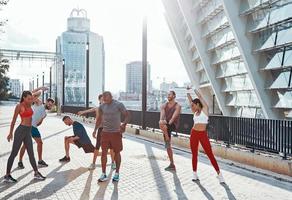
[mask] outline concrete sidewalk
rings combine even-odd
[[[126,134],[124,140],[124,150],[122,154],[121,180],[118,184],[114,184],[110,181],[106,183],[97,184],[97,180],[101,173],[100,164],[100,160],[98,157],[98,168],[94,171],[88,171],[87,167],[90,163],[92,159],[92,154],[86,154],[81,150],[74,147],[71,148],[71,162],[63,165],[58,162],[58,159],[64,156],[64,150],[63,137],[66,135],[73,135],[72,129],[64,125],[59,117],[53,115],[49,115],[40,128],[44,142],[44,159],[50,166],[39,170],[48,177],[45,181],[39,182],[33,180],[33,173],[26,154],[24,162],[25,170],[16,170],[17,158],[14,163],[14,167],[13,176],[18,179],[18,183],[14,184],[8,184],[2,183],[7,161],[11,148],[12,144],[7,142],[6,138],[9,128],[13,107],[0,105],[0,171],[1,175],[0,182],[0,199],[80,199],[84,200],[89,199],[145,199],[223,199],[263,199],[267,200],[272,199],[292,199],[292,184],[281,181],[229,165],[223,162],[218,162],[226,179],[227,185],[220,185],[217,179],[214,170],[205,156],[200,156],[198,167],[199,176],[201,181],[197,183],[191,182],[191,175],[192,171],[191,162],[191,156],[189,153],[177,150],[175,152],[175,159],[177,166],[177,173],[166,172],[164,169],[168,164],[166,153],[162,146],[135,137],[131,135]],[[89,135],[91,136],[92,127],[86,126]],[[110,175],[113,173],[109,171]]]

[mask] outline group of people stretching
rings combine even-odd
[[[123,150],[123,144],[122,140],[129,118],[129,114],[123,103],[113,99],[112,94],[107,91],[98,97],[100,104],[98,107],[78,112],[78,115],[84,115],[90,113],[95,113],[96,117],[95,127],[92,135],[96,140],[96,146],[93,145],[83,125],[79,122],[75,121],[69,116],[64,116],[62,120],[67,126],[72,126],[74,135],[70,136],[65,136],[64,140],[65,152],[65,156],[58,161],[63,162],[70,162],[70,144],[74,144],[79,148],[83,148],[85,153],[93,153],[93,160],[88,169],[92,170],[96,168],[96,160],[101,148],[101,160],[102,172],[98,182],[104,182],[108,180],[108,176],[106,172],[107,158],[108,151],[110,153],[112,162],[111,169],[116,171],[111,181],[116,182],[120,180],[121,151]],[[37,127],[41,124],[46,115],[45,109],[50,110],[54,105],[54,100],[49,98],[44,105],[39,99],[42,90],[47,88],[39,88],[31,92],[27,90],[23,92],[20,103],[16,107],[7,138],[9,142],[13,139],[13,130],[18,114],[21,118],[21,122],[14,133],[14,139],[11,153],[8,160],[6,174],[3,181],[10,182],[18,182],[11,175],[11,169],[15,158],[20,150],[20,154],[18,168],[24,168],[22,161],[23,156],[26,148],[28,153],[30,162],[34,170],[34,175],[35,179],[42,180],[46,179],[38,170],[34,156],[33,149],[32,138],[36,141],[39,161],[38,162],[39,167],[47,167],[48,165],[42,158],[42,141],[40,133]],[[192,155],[193,176],[192,181],[199,181],[197,173],[197,162],[199,143],[200,143],[216,171],[220,184],[225,182],[216,160],[212,151],[206,129],[208,122],[208,106],[199,91],[195,90],[197,98],[192,98],[189,91],[187,95],[193,114],[194,125],[191,131],[190,144]],[[178,130],[181,107],[175,99],[176,95],[174,91],[169,91],[167,98],[167,102],[161,106],[159,126],[163,133],[165,145],[170,162],[169,166],[164,169],[168,171],[177,171],[174,162],[171,140],[172,132]]]

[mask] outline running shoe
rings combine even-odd
[[[221,184],[225,183],[225,181],[221,172],[220,172],[217,177],[220,183]]]
[[[92,162],[88,168],[90,170],[94,170],[96,167],[97,166],[93,163]]]
[[[116,165],[115,162],[112,162],[111,167],[112,170],[115,170],[116,169]]]
[[[10,175],[5,175],[4,178],[4,182],[9,183],[15,183],[18,181],[15,179]]]
[[[113,182],[118,182],[119,180],[119,173],[115,173],[114,177],[112,179]]]
[[[41,160],[39,162],[38,160],[38,165],[41,167],[48,167],[48,165],[45,161]]]
[[[39,172],[37,172],[36,174],[35,172],[34,179],[39,180],[44,180],[47,178],[45,177]]]
[[[70,162],[70,157],[68,157],[64,156],[63,158],[59,159],[59,162]]]
[[[165,171],[176,171],[176,169],[175,165],[171,164],[169,166],[165,168]]]
[[[22,161],[19,161],[18,164],[18,169],[24,169],[25,168]]]
[[[104,182],[108,180],[108,178],[106,174],[102,173],[102,174],[98,180],[98,182]]]
[[[199,181],[199,176],[198,178],[197,172],[193,172],[193,176],[192,181],[195,181],[193,182],[198,181]]]

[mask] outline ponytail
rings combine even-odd
[[[28,96],[32,96],[32,93],[29,91],[23,91],[20,101],[21,104],[24,100],[24,98]]]

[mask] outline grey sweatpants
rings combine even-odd
[[[11,153],[8,159],[7,166],[7,174],[10,174],[13,164],[14,160],[17,155],[22,144],[23,142],[25,146],[28,154],[29,156],[29,160],[34,171],[37,171],[37,167],[34,155],[33,148],[31,132],[31,126],[29,126],[19,125],[16,129],[15,131],[13,144]]]

